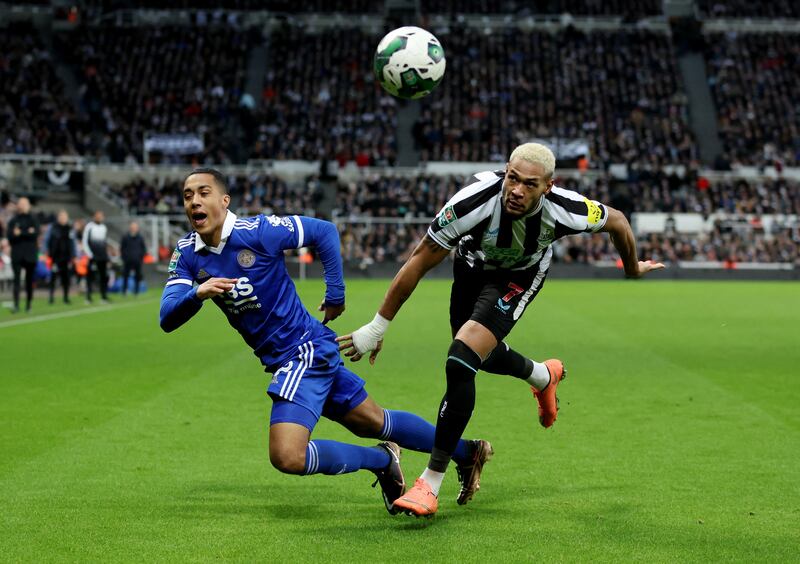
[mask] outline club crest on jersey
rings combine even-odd
[[[240,266],[244,268],[248,268],[254,265],[256,259],[255,255],[251,250],[247,249],[243,249],[238,253],[237,257],[237,261]]]
[[[209,278],[210,276],[205,270],[201,268],[199,272],[197,274],[195,278],[199,280],[205,278]]]
[[[554,229],[547,225],[542,225],[541,228],[540,234],[537,241],[540,246],[544,247],[548,245],[553,242],[554,236]]]
[[[170,261],[168,265],[168,271],[174,271],[177,269],[177,265],[182,252],[176,249],[173,253],[171,257]]]
[[[446,207],[441,213],[438,218],[438,223],[441,228],[451,223],[457,219],[457,217],[452,205]]]

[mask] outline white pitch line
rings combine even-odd
[[[144,304],[155,302],[155,299],[150,299],[117,305],[101,306],[85,309],[62,312],[33,317],[29,318],[17,319],[5,322],[0,322],[0,329],[22,325],[52,320],[102,312],[108,312]]]

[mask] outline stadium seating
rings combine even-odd
[[[382,2],[367,0],[307,0],[300,2],[289,0],[173,0],[169,2],[162,2],[158,0],[90,0],[84,3],[92,13],[106,13],[123,9],[194,10],[206,10],[261,11],[302,13],[321,12],[368,13],[383,10]]]
[[[236,158],[233,150],[241,140],[236,138],[240,99],[242,94],[246,57],[248,50],[248,35],[231,28],[208,28],[199,33],[191,28],[167,27],[152,28],[83,28],[77,34],[63,37],[62,48],[69,56],[82,80],[82,103],[100,137],[92,146],[91,152],[106,156],[115,162],[141,161],[143,136],[146,132],[183,133],[204,133],[206,146],[204,152],[196,160],[224,163]]]
[[[667,36],[640,30],[585,34],[571,28],[556,33],[509,30],[485,33],[466,27],[453,26],[450,33],[441,37],[448,50],[461,55],[448,63],[448,76],[435,95],[425,101],[423,114],[414,131],[425,160],[485,161],[502,159],[520,142],[538,137],[580,138],[589,142],[591,167],[603,168],[610,162],[640,163],[655,167],[670,163],[688,163],[698,156],[687,123],[687,101],[679,82],[673,54]]]
[[[380,89],[372,78],[370,63],[380,37],[365,33],[358,29],[336,29],[317,34],[306,33],[300,26],[286,26],[272,35],[270,57],[272,62],[267,69],[261,103],[255,122],[256,130],[247,132],[247,138],[253,138],[253,157],[277,159],[336,159],[342,164],[354,160],[360,165],[393,165],[396,158],[396,101]]]
[[[230,209],[247,214],[299,214],[314,215],[313,210],[319,199],[319,191],[315,177],[308,178],[304,183],[291,185],[275,176],[262,174],[228,177],[232,195]],[[181,195],[181,179],[173,178],[152,182],[139,179],[120,185],[104,184],[101,189],[102,193],[133,214],[167,214],[184,215],[184,210]]]
[[[512,0],[470,0],[455,2],[444,0],[428,0],[420,4],[422,8],[427,14],[446,13],[510,14],[520,15],[559,14],[566,13],[585,16],[599,16],[622,15],[633,17],[642,17],[656,15],[661,13],[661,7],[659,2],[655,0],[648,0],[634,3],[621,0],[602,1],[598,0],[536,0],[532,1]]]
[[[56,75],[49,51],[44,48],[34,28],[26,25],[17,25],[0,33],[0,116],[0,153],[74,155],[83,152],[88,142],[88,132],[64,94],[64,85]]]
[[[761,166],[770,165],[777,161],[786,166],[800,166],[800,108],[797,104],[797,93],[800,89],[800,50],[796,34],[713,34],[708,37],[707,63],[709,80],[717,108],[720,133],[732,163]]]
[[[776,0],[768,2],[753,2],[746,0],[697,0],[697,4],[704,16],[712,18],[800,18],[800,5],[792,0]]]
[[[372,218],[414,219],[433,216],[464,182],[458,176],[440,177],[423,175],[419,177],[369,176],[356,182],[340,183],[338,192],[336,216],[343,222],[340,227],[346,259],[362,265],[405,259],[427,229],[427,224],[411,223],[389,224],[371,223]],[[719,211],[734,216],[773,214],[800,214],[800,183],[783,179],[709,181],[694,177],[686,179],[660,173],[646,173],[624,183],[604,174],[593,180],[569,177],[557,179],[557,184],[613,206],[629,215],[635,212],[696,213],[708,216]],[[691,260],[695,257],[710,260],[744,260],[755,257],[773,262],[792,262],[798,259],[799,232],[797,226],[790,223],[776,233],[764,233],[750,226],[745,229],[726,229],[721,222],[718,236],[707,234],[672,233],[669,237],[648,235],[640,237],[639,243],[647,252],[667,260]],[[599,260],[616,260],[617,253],[604,235],[569,237],[558,246],[557,260],[572,262],[595,262]]]

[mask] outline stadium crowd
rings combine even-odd
[[[358,29],[338,29],[316,34],[308,33],[299,25],[287,25],[272,35],[270,59],[281,65],[270,64],[267,68],[261,103],[252,123],[245,124],[247,138],[252,140],[252,157],[278,159],[336,159],[342,164],[353,160],[360,166],[394,165],[396,157],[396,100],[384,92],[376,85],[370,69],[363,63],[371,60],[380,37],[365,33]]]
[[[623,0],[533,0],[529,1],[519,0],[462,0],[456,3],[448,0],[427,0],[421,3],[421,7],[426,14],[446,14],[465,13],[488,14],[512,14],[516,16],[539,15],[560,15],[565,13],[580,16],[625,16],[631,18],[638,18],[656,15],[661,13],[661,4],[656,0],[646,0],[635,3]]]
[[[228,177],[232,197],[230,209],[246,214],[253,215],[261,213],[269,214],[300,214],[311,215],[321,197],[321,190],[317,176],[311,176],[301,183],[288,183],[276,176],[260,173],[254,173],[249,175],[233,176]],[[184,212],[183,202],[181,198],[181,178],[161,178],[153,182],[139,178],[126,183],[117,184],[105,183],[101,184],[101,193],[132,214],[167,214],[183,216]]]
[[[246,55],[249,48],[248,35],[230,27],[206,28],[201,34],[188,27],[165,26],[152,28],[83,28],[79,34],[61,37],[61,49],[68,61],[78,69],[81,80],[81,109],[89,118],[95,133],[88,152],[101,160],[109,159],[113,162],[138,162],[142,160],[144,134],[150,132],[181,133],[201,133],[205,141],[205,150],[198,160],[225,163],[243,158],[235,149],[242,143],[238,136],[238,124],[245,72]]]
[[[800,18],[800,6],[795,0],[771,0],[767,2],[754,2],[746,0],[697,0],[697,4],[703,16],[711,18]]]
[[[415,128],[415,138],[425,160],[498,161],[518,144],[532,138],[578,139],[588,141],[590,167],[604,168],[611,163],[637,163],[655,168],[668,163],[687,163],[697,159],[697,150],[687,123],[687,99],[679,82],[675,60],[667,36],[640,30],[622,30],[612,33],[584,33],[571,27],[553,34],[547,32],[510,30],[483,33],[473,28],[453,26],[447,35],[440,37],[450,51],[461,54],[454,61],[448,60],[448,79],[441,84],[435,96],[423,100],[424,110]]]
[[[382,10],[382,2],[369,0],[305,0],[301,2],[289,0],[174,0],[166,3],[158,0],[88,0],[82,3],[91,15],[95,15],[128,9],[188,10],[229,11],[259,11],[303,13],[322,12],[339,12],[356,14],[365,13],[373,13]]]
[[[21,23],[0,33],[0,119],[0,153],[71,155],[83,153],[88,145],[88,126],[78,118],[77,113],[65,96],[63,83],[56,74],[49,50],[44,47],[32,26]]]
[[[800,104],[796,95],[800,87],[800,45],[795,34],[745,34],[727,33],[708,36],[706,54],[709,82],[717,107],[720,134],[732,164],[763,166],[777,164],[781,166],[800,166]]]
[[[338,190],[336,216],[341,219],[342,241],[345,259],[363,267],[376,262],[403,261],[425,232],[427,225],[412,220],[432,217],[464,182],[459,176],[440,177],[423,175],[415,178],[388,176],[368,176],[356,182],[341,183]],[[800,183],[781,178],[770,180],[710,180],[694,175],[682,179],[676,175],[645,171],[624,182],[602,175],[594,179],[569,177],[556,179],[556,184],[610,204],[629,215],[634,212],[697,213],[707,217],[716,212],[723,212],[733,216],[776,214],[800,214]],[[757,257],[768,262],[794,262],[798,260],[800,233],[796,224],[786,221],[778,232],[765,233],[757,227],[757,223],[739,222],[736,228],[729,228],[722,221],[711,234],[672,232],[669,237],[644,236],[638,241],[661,260],[721,260],[746,261]],[[612,260],[616,252],[605,236],[599,235],[569,238],[559,245],[558,259],[571,262],[594,262],[598,260]],[[403,218],[411,222],[396,224],[373,223],[372,218]]]

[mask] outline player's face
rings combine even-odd
[[[514,159],[507,164],[503,187],[503,205],[505,212],[512,216],[520,217],[528,213],[536,207],[541,197],[550,191],[553,184],[553,178],[545,178],[544,169],[541,165],[532,163],[521,159]]]
[[[183,195],[184,209],[192,227],[201,237],[205,241],[213,246],[217,246],[221,238],[222,229],[227,213],[230,198],[216,182],[213,176],[209,174],[202,173],[189,176],[184,184]]]

